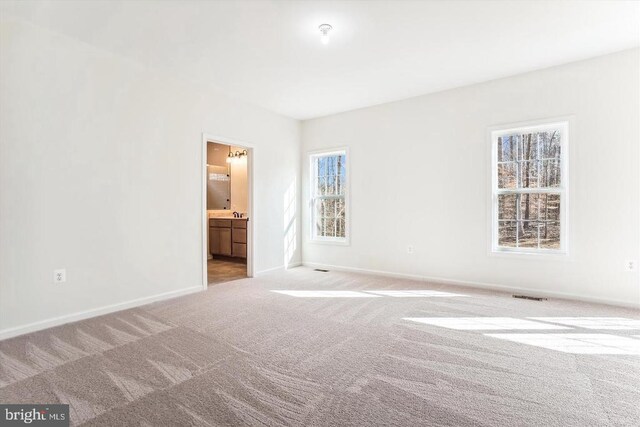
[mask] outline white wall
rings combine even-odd
[[[575,297],[626,304],[640,304],[640,287],[638,273],[624,272],[624,261],[640,259],[640,200],[639,149],[640,143],[639,50],[635,49],[582,62],[303,122],[303,199],[308,200],[308,164],[305,152],[336,146],[349,146],[351,159],[351,246],[331,246],[309,243],[309,204],[303,203],[303,262],[388,272],[533,290],[538,293],[571,295]],[[568,115],[574,115],[570,159],[570,257],[557,259],[535,257],[491,256],[489,252],[490,154],[486,128],[496,125]],[[407,244],[416,247],[413,255],[407,255]]]
[[[259,272],[284,265],[284,201],[291,184],[299,178],[299,123],[198,87],[183,84],[134,63],[88,45],[26,23],[7,18],[0,23],[0,283],[0,338],[91,314],[148,300],[157,295],[170,295],[202,289],[201,200],[202,132],[254,144],[256,248],[255,270]],[[67,284],[53,285],[53,269],[67,268]],[[294,262],[300,259],[299,249],[287,254]]]

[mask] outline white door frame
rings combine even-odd
[[[247,159],[248,204],[247,209],[248,220],[247,227],[247,277],[254,277],[254,263],[256,234],[254,208],[254,153],[255,145],[248,143],[221,136],[214,135],[203,132],[202,136],[201,179],[202,190],[201,193],[201,216],[202,260],[202,286],[205,291],[208,287],[208,272],[207,268],[208,248],[208,239],[209,225],[207,209],[207,142],[213,142],[246,149],[248,154]]]

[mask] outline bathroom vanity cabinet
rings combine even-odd
[[[220,255],[243,258],[247,256],[247,218],[209,218],[209,239],[210,253],[213,255]]]

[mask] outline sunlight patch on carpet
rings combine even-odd
[[[273,290],[273,292],[295,297],[308,298],[375,298],[380,297],[379,295],[369,294],[361,292],[353,291],[334,291],[324,290],[320,291],[294,290]]]
[[[404,318],[402,319],[420,323],[435,326],[458,330],[544,330],[573,329],[568,327],[548,324],[521,319],[506,317],[469,317],[451,318],[440,317],[436,318]]]
[[[527,317],[529,319],[580,327],[588,329],[615,330],[631,330],[640,329],[640,320],[617,317]]]
[[[365,292],[379,295],[383,296],[396,297],[402,297],[400,298],[409,297],[466,297],[467,295],[458,294],[447,292],[428,290],[377,290],[373,291],[365,291]]]
[[[574,354],[591,354],[628,355],[640,355],[640,341],[631,338],[605,334],[583,334],[575,333],[555,334],[551,333],[529,334],[501,334],[483,334],[486,336],[528,345]]]

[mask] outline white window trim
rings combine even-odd
[[[309,239],[310,243],[318,244],[339,245],[346,246],[350,244],[350,155],[348,147],[339,147],[325,150],[320,150],[308,152],[309,166],[309,176],[310,180],[309,185]],[[345,193],[344,197],[345,201],[345,238],[316,236],[314,232],[315,210],[314,211],[315,191],[314,185],[316,181],[316,173],[314,165],[315,158],[320,157],[333,155],[336,154],[345,154],[345,178],[346,182],[344,186]]]
[[[488,138],[490,142],[490,162],[491,168],[490,173],[490,255],[501,255],[530,258],[544,258],[548,257],[562,259],[569,257],[569,191],[570,185],[569,166],[570,154],[573,144],[569,144],[572,133],[572,117],[566,117],[558,118],[491,127],[488,131]],[[561,187],[550,189],[523,189],[517,190],[502,189],[498,192],[497,185],[497,139],[502,136],[518,132],[533,132],[559,128],[562,134],[561,143],[561,165],[562,183]],[[560,230],[560,249],[523,248],[498,247],[498,213],[497,204],[498,194],[511,192],[518,193],[545,193],[561,193]]]

